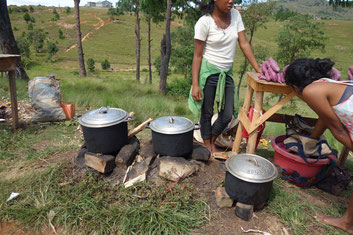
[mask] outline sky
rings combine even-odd
[[[50,6],[63,7],[68,6],[73,7],[74,5],[74,0],[7,0],[7,5],[39,5]],[[88,1],[94,2],[103,1],[101,0],[81,0],[80,2],[80,6],[84,6]],[[112,2],[115,7],[115,4],[116,0],[108,0],[108,1]]]

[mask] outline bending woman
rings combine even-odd
[[[334,63],[329,59],[298,59],[291,64],[288,68],[285,75],[285,80],[286,84],[292,87],[296,92],[298,97],[305,101],[319,117],[311,137],[319,138],[327,128],[330,130],[335,138],[353,152],[353,83],[345,82],[338,82],[334,80],[327,79]],[[353,235],[353,194],[352,196],[347,211],[341,218],[337,218],[325,215],[315,216],[320,222],[340,228]]]
[[[240,13],[233,8],[234,0],[210,0],[209,4],[204,9],[205,15],[201,17],[195,25],[194,46],[194,53],[192,67],[192,86],[188,103],[190,110],[194,113],[198,115],[201,109],[201,117],[200,121],[201,127],[201,135],[205,145],[212,154],[216,149],[214,143],[216,139],[226,127],[231,120],[233,115],[237,114],[238,103],[234,81],[232,73],[236,47],[238,41],[242,51],[253,67],[257,72],[261,72],[245,34],[244,27]],[[212,126],[211,119],[213,115],[215,101],[217,104],[218,118]]]

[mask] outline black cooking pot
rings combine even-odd
[[[259,156],[252,154],[238,154],[227,159],[225,163],[226,168],[225,185],[225,190],[230,197],[236,201],[245,204],[257,206],[262,204],[268,201],[274,180],[278,174],[276,167],[268,160]]]
[[[177,157],[181,156],[185,156],[192,153],[193,149],[193,130],[199,128],[199,126],[195,124],[187,118],[175,116],[165,116],[167,117],[162,117],[155,120],[150,123],[149,127],[152,131],[152,140],[154,152],[161,155],[165,155]]]
[[[102,107],[102,108],[90,111],[79,118],[79,122],[81,125],[86,146],[89,152],[97,153],[110,154],[117,154],[122,147],[128,143],[128,132],[127,121],[133,120],[135,117],[129,117],[128,113],[121,109],[116,108],[112,108],[108,107]]]

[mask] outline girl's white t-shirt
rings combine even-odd
[[[205,41],[205,45],[203,53],[203,58],[220,69],[226,70],[232,67],[235,56],[236,47],[238,39],[238,32],[245,30],[241,16],[239,12],[235,9],[231,9],[231,23],[226,29],[222,29],[218,27],[213,19],[210,14],[202,16],[196,23],[194,28],[195,32],[194,39]]]

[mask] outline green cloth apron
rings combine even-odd
[[[217,74],[219,73],[219,79],[217,85],[215,99],[216,104],[217,102],[217,111],[219,112],[224,109],[225,97],[225,93],[226,77],[227,75],[233,79],[234,89],[234,109],[233,114],[236,119],[238,112],[238,106],[239,106],[236,89],[236,85],[233,77],[232,68],[226,70],[222,70],[218,68],[204,59],[202,59],[201,67],[199,74],[199,85],[201,92],[202,98],[204,98],[203,90],[205,86],[207,79],[210,75]],[[200,115],[200,111],[203,103],[203,99],[200,101],[194,101],[192,97],[192,88],[191,86],[188,102],[189,109],[196,115]]]

